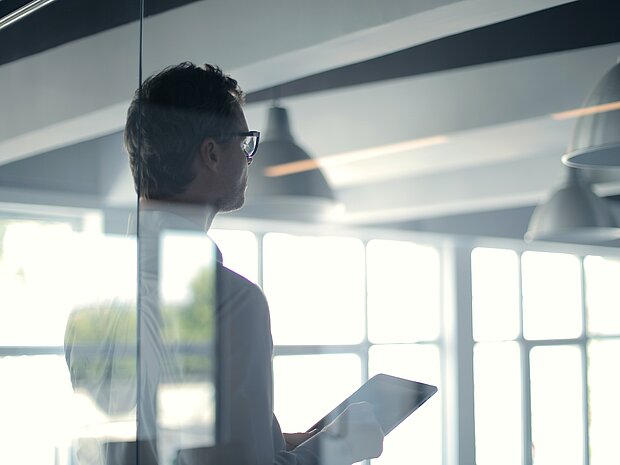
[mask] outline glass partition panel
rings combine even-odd
[[[271,1],[173,1],[170,9],[162,9],[159,0],[144,0],[146,17],[143,26],[142,107],[136,109],[144,125],[135,132],[143,137],[140,168],[141,214],[151,210],[155,200],[166,202],[165,210],[188,204],[204,211],[195,215],[179,214],[207,231],[218,247],[216,311],[220,375],[216,417],[216,447],[224,451],[239,438],[235,452],[249,454],[243,463],[316,462],[318,453],[343,454],[343,438],[328,446],[329,431],[314,438],[281,434],[305,430],[369,378],[370,372],[405,369],[408,377],[422,376],[418,370],[410,371],[410,349],[416,352],[416,362],[432,371],[432,382],[441,386],[442,343],[441,256],[439,248],[396,237],[394,241],[372,242],[374,235],[340,232],[339,226],[366,225],[364,215],[371,213],[370,226],[383,225],[380,212],[388,204],[391,211],[409,207],[407,198],[391,192],[391,182],[404,186],[415,171],[409,158],[416,149],[444,144],[427,123],[432,119],[416,115],[411,122],[411,104],[401,105],[411,82],[395,87],[393,78],[367,70],[360,74],[346,68],[413,45],[392,27],[426,14],[451,1],[379,3],[370,0],[337,2]],[[426,413],[433,422],[418,458],[437,465],[443,461],[441,400],[438,395]],[[353,456],[330,457],[334,463],[354,462],[374,457],[378,434],[351,438]],[[189,276],[188,268],[206,258],[188,253],[185,259],[159,263],[160,271],[178,279]],[[420,430],[403,428],[400,438],[386,444],[391,450],[385,464],[414,459],[406,450],[407,436]],[[406,349],[396,351],[393,366],[375,345],[407,343]],[[179,445],[178,460],[199,461],[189,445]],[[245,419],[246,429],[237,429],[235,412],[225,408],[229,401]],[[230,300],[223,302],[219,279],[231,286]],[[377,47],[386,29],[396,42]],[[140,235],[141,264],[150,256]],[[408,346],[423,340],[425,347]],[[233,378],[239,382],[225,389]]]
[[[163,230],[159,237],[159,251],[142,249],[141,287],[145,292],[141,293],[142,342],[141,347],[144,366],[142,377],[145,382],[142,400],[144,409],[154,408],[157,429],[155,433],[159,463],[166,464],[183,459],[187,455],[207,454],[216,447],[217,431],[217,383],[218,379],[216,301],[216,254],[214,245],[202,231],[174,230]],[[148,289],[153,280],[149,268],[152,257],[148,253],[159,256],[159,289]],[[140,237],[146,246],[151,242],[145,211]],[[152,298],[158,294],[159,307],[155,309]],[[152,352],[157,352],[157,360],[147,360]],[[157,310],[159,314],[157,323],[154,318]]]
[[[583,118],[611,118],[616,98],[577,112],[589,91],[618,58],[620,3],[555,0],[533,2],[432,0],[379,2],[375,0],[227,0],[0,0],[0,352],[0,463],[181,465],[196,464],[345,463],[376,458],[382,441],[371,409],[362,404],[321,431],[293,435],[378,371],[436,383],[441,392],[386,438],[380,463],[481,464],[503,457],[507,462],[598,464],[615,458],[610,417],[615,411],[606,367],[617,354],[617,253],[570,246],[535,244],[527,253],[521,241],[540,195],[568,175],[560,160],[574,127]],[[617,193],[618,174],[605,170],[586,174],[598,193]],[[516,244],[472,237],[517,239]],[[500,438],[497,421],[510,433]]]
[[[2,106],[0,119],[0,309],[0,463],[57,465],[121,463],[114,456],[116,444],[136,444],[136,313],[137,241],[128,228],[129,215],[135,213],[136,197],[122,141],[127,106],[139,81],[140,2],[58,1],[2,1],[0,7],[0,83]]]
[[[73,288],[65,294],[78,299],[67,318],[64,339],[65,357],[74,391],[75,439],[75,456],[79,463],[91,461],[106,461],[108,456],[113,455],[118,444],[133,443],[136,437],[137,348],[136,321],[136,240],[131,236],[91,235],[83,232],[80,237],[72,237],[71,248],[76,255],[67,254],[65,261],[74,271],[74,276],[68,275]]]

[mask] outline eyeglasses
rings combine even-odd
[[[247,132],[241,132],[230,134],[233,136],[238,136],[243,138],[240,144],[240,146],[244,153],[246,157],[248,166],[252,163],[253,159],[258,147],[260,138],[260,131],[249,131]]]

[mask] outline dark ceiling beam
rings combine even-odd
[[[140,16],[140,0],[58,0],[1,30],[0,35],[0,65],[33,55],[60,45],[129,23],[138,20]],[[197,1],[198,0],[144,0],[146,17],[160,13]],[[5,16],[28,2],[23,0],[1,0],[0,5],[0,18]],[[136,27],[136,48],[138,43],[138,31]]]
[[[271,100],[275,97],[287,97],[364,84],[489,63],[612,43],[620,42],[620,0],[591,0],[570,3],[433,41],[380,57],[316,74],[257,91],[248,94],[246,101],[252,103]]]

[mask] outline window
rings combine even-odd
[[[474,346],[475,412],[476,458],[478,465],[501,463],[508,465],[521,465],[523,456],[522,449],[523,438],[522,425],[521,377],[520,354],[518,345],[513,342],[481,342]]]
[[[264,238],[263,266],[264,288],[271,308],[273,341],[277,345],[335,345],[360,343],[364,336],[365,318],[364,314],[365,304],[364,283],[365,279],[364,250],[363,243],[358,239],[346,237],[308,237],[269,233]]]
[[[275,355],[274,362],[275,410],[284,431],[304,431],[359,387],[369,377],[381,372],[409,378],[441,386],[440,313],[440,256],[437,248],[406,241],[371,240],[367,244],[355,237],[333,236],[301,236],[279,233],[266,233],[262,241],[263,285],[270,304]],[[387,438],[385,455],[374,462],[384,465],[401,464],[404,456],[416,463],[440,464],[442,460],[442,427],[441,394],[437,394]],[[241,247],[231,247],[224,255],[241,254]],[[228,231],[221,231],[222,238]]]
[[[369,339],[374,343],[399,343],[436,340],[439,335],[439,297],[440,293],[439,270],[439,254],[435,248],[402,241],[371,240],[367,245],[368,268],[368,299]]]
[[[531,340],[543,339],[575,338],[580,336],[582,332],[580,265],[579,258],[567,254],[540,252],[525,252],[522,256],[523,329],[524,337]]]
[[[415,463],[438,464],[442,463],[442,451],[441,390],[436,395],[397,428],[386,437],[384,445],[384,452],[380,458],[373,460],[373,464],[388,464]],[[438,346],[434,344],[384,344],[371,346],[369,357],[369,376],[381,373],[422,381],[441,387],[441,372],[440,352]]]
[[[620,392],[620,379],[617,375],[618,360],[620,360],[620,336],[607,340],[592,339],[588,346],[588,383],[590,422],[589,432],[590,454],[590,464],[595,465],[602,465],[609,462],[609,458],[620,457],[620,445],[618,441],[620,434],[620,428],[618,421],[620,414],[620,402],[618,398],[618,392]]]
[[[437,343],[440,331],[440,283],[439,254],[436,248],[405,241],[372,240],[367,244],[368,334],[371,345],[369,353],[369,377],[381,372],[397,376],[417,380],[440,386],[440,352]],[[441,390],[421,409],[386,437],[383,456],[371,462],[379,464],[401,464],[405,456],[412,463],[441,463]]]
[[[0,376],[3,381],[0,387],[1,435],[3,443],[0,453],[0,463],[70,463],[73,436],[78,425],[98,428],[107,421],[91,397],[80,392],[75,395],[69,375],[63,347],[67,321],[72,312],[90,313],[114,306],[133,305],[136,289],[136,248],[134,239],[117,236],[104,236],[98,232],[76,232],[70,223],[61,221],[5,220],[0,223],[0,304]],[[81,319],[86,333],[94,329],[86,319]],[[120,432],[118,421],[115,433]]]
[[[472,305],[475,346],[474,353],[476,456],[478,465],[497,463],[576,464],[602,465],[618,455],[617,438],[620,434],[616,419],[620,413],[620,402],[615,394],[620,386],[615,375],[620,339],[617,284],[620,280],[619,260],[592,256],[580,257],[572,254],[526,251],[520,255],[513,250],[478,248],[472,251]]]
[[[476,248],[472,253],[472,315],[474,339],[478,341],[498,341],[515,339],[520,333],[519,280],[518,256],[514,251],[508,250]]]
[[[593,336],[612,336],[620,334],[620,294],[617,287],[620,282],[620,260],[588,255],[584,260],[586,293],[586,306],[588,326],[588,333]]]
[[[414,379],[441,386],[440,315],[440,257],[437,248],[405,241],[371,240],[367,244],[355,237],[333,236],[302,236],[280,233],[266,233],[257,246],[261,247],[263,286],[270,305],[273,337],[275,346],[274,369],[275,411],[284,431],[304,431],[359,387],[368,377],[381,372]],[[387,438],[385,455],[376,464],[401,464],[404,454],[413,462],[439,464],[442,460],[441,394],[438,394]],[[237,261],[256,255],[236,242],[246,236],[240,233],[221,230],[211,235],[222,250],[225,260]],[[411,447],[411,439],[415,437],[415,447]]]
[[[82,409],[73,409],[72,397],[73,392],[67,372],[64,356],[60,355],[0,356],[0,378],[2,382],[0,389],[0,409],[2,416],[0,423],[0,436],[3,440],[0,450],[0,463],[32,463],[53,465],[55,456],[64,457],[66,462],[73,427],[76,421],[94,411],[86,412]]]
[[[347,236],[317,236],[226,230],[210,231],[228,267],[263,286],[271,305],[274,342],[275,410],[285,431],[305,430],[372,375],[382,372],[435,384],[441,391],[386,438],[384,455],[372,462],[381,465],[401,464],[405,457],[413,463],[441,464],[444,460],[442,449],[447,427],[442,418],[444,342],[442,334],[442,290],[441,248],[405,240],[365,239],[351,233]],[[476,464],[485,465],[500,463],[511,465],[545,464],[604,465],[620,454],[620,436],[617,361],[620,357],[620,298],[616,288],[620,278],[620,260],[608,257],[479,247],[471,250],[473,354],[459,353],[458,357],[473,357]],[[0,461],[13,461],[18,452],[24,457],[24,430],[30,425],[27,442],[39,445],[28,449],[27,460],[39,463],[71,463],[70,424],[87,425],[93,433],[108,431],[112,422],[116,437],[129,437],[136,432],[133,412],[105,419],[87,391],[72,394],[62,347],[66,317],[76,308],[88,309],[110,301],[131,306],[135,296],[136,246],[134,238],[75,232],[67,222],[19,221],[4,222],[0,274],[4,290],[0,298],[0,374],[5,381],[0,389],[1,428],[5,438],[14,438],[0,453]],[[176,237],[173,233],[164,239],[162,258],[165,264],[160,285],[166,306],[188,306],[190,287],[196,292],[196,278],[213,252],[203,237]],[[202,417],[195,417],[196,405],[209,406],[214,394],[210,384],[162,385],[159,399],[164,427],[192,421],[203,426],[213,420],[213,411],[201,407]],[[201,426],[182,440],[194,443],[212,432]],[[73,413],[54,425],[48,421],[61,411]],[[205,367],[193,364],[195,374]]]
[[[287,432],[306,431],[323,416],[328,413],[346,397],[358,388],[362,380],[361,363],[360,357],[355,354],[346,353],[344,354],[324,354],[275,356],[274,361],[274,385],[275,389],[274,404],[274,409],[280,423]]]
[[[532,434],[532,453],[534,462],[544,464],[561,463],[578,465],[583,463],[584,439],[583,433],[585,420],[583,416],[583,404],[581,351],[580,347],[572,345],[544,346],[533,347],[530,353],[531,414]]]
[[[587,256],[584,260],[588,340],[587,345],[587,367],[590,421],[588,434],[590,446],[590,465],[601,465],[608,462],[612,458],[620,456],[620,445],[617,440],[620,435],[620,426],[617,420],[620,416],[620,401],[618,397],[620,390],[620,379],[617,375],[617,368],[620,357],[620,296],[618,290],[620,279],[620,260],[598,256]]]
[[[259,283],[258,249],[258,245],[256,237],[252,232],[240,230],[228,230],[210,229],[209,234],[221,252],[224,265],[242,276],[255,283]]]

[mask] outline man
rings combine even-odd
[[[207,231],[216,213],[236,210],[243,205],[248,179],[248,169],[259,143],[259,132],[249,130],[242,109],[244,96],[236,81],[211,64],[201,68],[189,63],[181,63],[148,78],[137,92],[129,108],[125,133],[125,142],[142,212],[163,212],[164,223],[177,222],[197,225]],[[383,435],[369,403],[354,404],[320,432],[283,434],[273,412],[272,347],[268,306],[261,289],[218,263],[217,281],[217,315],[220,334],[220,364],[224,381],[219,395],[223,398],[220,423],[222,433],[220,445],[230,451],[225,463],[256,465],[281,464],[349,464],[363,459],[377,457],[382,451]]]

